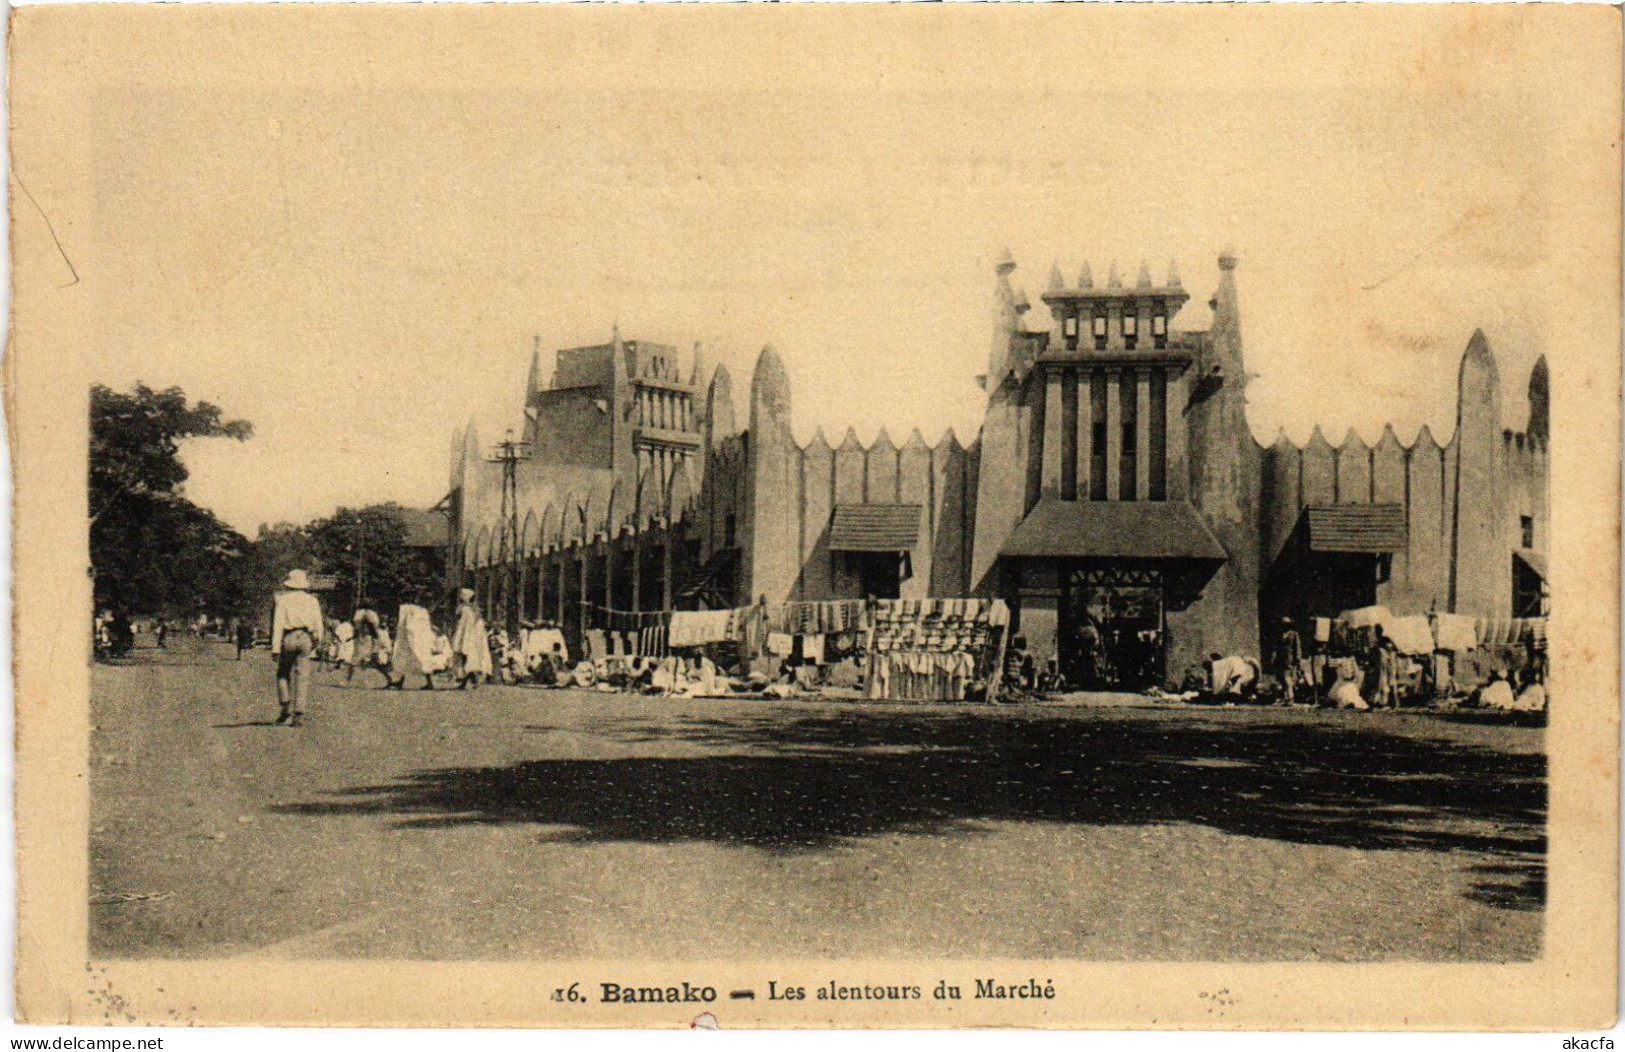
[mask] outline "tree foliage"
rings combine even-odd
[[[253,431],[246,421],[223,419],[221,409],[206,402],[190,404],[179,387],[156,391],[140,383],[128,394],[97,384],[91,388],[89,473],[90,551],[97,606],[175,617],[229,612],[242,606],[243,575],[249,563],[248,543],[243,536],[177,492],[189,475],[180,457],[181,443],[190,438],[227,437],[245,441]]]
[[[341,508],[330,517],[313,522],[305,529],[312,563],[319,571],[335,578],[335,587],[326,605],[330,612],[346,616],[353,611],[353,600],[357,594],[376,609],[392,612],[402,603],[414,603],[433,606],[440,597],[440,563],[435,554],[408,546],[403,509],[394,504],[380,504],[357,509]]]
[[[179,618],[205,613],[224,616],[244,610],[244,576],[250,564],[247,539],[206,510],[174,494],[150,493],[129,494],[120,501],[118,511],[91,522],[90,543],[95,579],[95,600],[98,607]]]
[[[127,395],[95,383],[90,392],[90,462],[89,479],[90,513],[93,523],[125,500],[137,497],[171,494],[188,478],[188,472],[179,455],[182,441],[194,438],[225,437],[243,441],[252,436],[252,426],[243,420],[224,420],[221,409],[205,401],[189,404],[183,390],[174,386],[158,392],[140,383]]]
[[[207,402],[190,403],[179,387],[158,391],[139,384],[127,394],[97,384],[91,389],[90,544],[97,607],[168,616],[257,616],[268,611],[272,595],[292,568],[333,577],[336,586],[324,598],[324,607],[333,615],[349,617],[357,594],[376,609],[390,611],[407,602],[433,604],[440,596],[441,567],[437,553],[408,546],[404,510],[393,503],[339,511],[302,527],[285,523],[264,527],[252,542],[178,492],[189,475],[179,453],[188,439],[221,437],[247,440],[253,431],[246,421],[224,419],[221,409]]]

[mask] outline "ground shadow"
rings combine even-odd
[[[629,746],[658,742],[708,746],[706,756],[536,760],[502,766],[424,770],[392,784],[357,787],[282,810],[306,814],[384,814],[418,826],[534,822],[565,831],[553,835],[589,841],[714,841],[776,851],[809,850],[884,832],[975,833],[978,823],[1001,820],[1105,825],[1194,823],[1241,835],[1301,843],[1379,849],[1476,853],[1495,864],[1480,871],[1479,900],[1508,909],[1539,909],[1544,901],[1546,762],[1542,754],[1396,734],[1354,724],[1306,720],[1242,723],[1185,713],[1074,716],[958,711],[915,712],[856,708],[801,715],[683,717],[615,724],[610,733]]]

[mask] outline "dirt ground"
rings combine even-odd
[[[320,672],[306,727],[276,728],[271,659],[262,650],[237,663],[229,646],[186,640],[92,672],[91,948],[98,956],[495,959],[591,956],[914,955],[1122,960],[1512,960],[1539,955],[1545,877],[1545,732],[1431,714],[1075,705],[974,706],[687,700],[520,688],[395,693]]]

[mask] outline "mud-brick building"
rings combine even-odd
[[[884,431],[866,447],[851,430],[834,446],[820,433],[803,446],[792,435],[791,382],[777,353],[763,349],[737,415],[729,373],[664,346],[625,341],[558,352],[551,386],[540,386],[540,354],[532,361],[524,435],[527,453],[505,506],[501,470],[470,428],[455,439],[453,471],[453,578],[473,584],[490,610],[559,621],[572,637],[618,613],[856,597],[1000,596],[1010,604],[1016,629],[1039,654],[1056,653],[1076,679],[1085,676],[1083,636],[1105,639],[1121,687],[1175,677],[1210,652],[1261,654],[1280,623],[1378,603],[1398,613],[1457,612],[1490,619],[1544,614],[1548,527],[1548,384],[1543,358],[1528,379],[1527,426],[1513,431],[1503,410],[1496,359],[1481,332],[1472,334],[1460,363],[1456,428],[1443,444],[1425,427],[1407,447],[1389,426],[1373,447],[1352,431],[1335,447],[1318,431],[1301,447],[1282,436],[1261,447],[1246,422],[1246,368],[1234,256],[1223,256],[1208,330],[1181,329],[1178,318],[1189,297],[1173,267],[1159,284],[1144,265],[1130,284],[1113,269],[1099,286],[1086,265],[1074,283],[1053,270],[1041,299],[1049,317],[1037,327],[1008,257],[997,266],[984,422],[968,446],[950,432],[931,445],[915,430],[899,445]]]

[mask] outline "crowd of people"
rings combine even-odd
[[[559,625],[523,620],[515,633],[487,624],[471,589],[460,589],[451,618],[438,623],[428,607],[407,603],[390,618],[363,602],[347,620],[326,617],[303,570],[293,570],[275,597],[268,644],[275,660],[279,724],[301,725],[314,667],[342,671],[347,682],[376,671],[381,689],[476,689],[487,682],[700,696],[865,690],[862,646],[848,655],[839,645],[852,625],[814,623],[822,604],[688,614],[681,640],[675,614],[660,631],[655,651],[631,646],[634,633],[588,632],[583,644],[590,652],[572,656]],[[1283,618],[1276,627],[1267,663],[1245,654],[1211,654],[1170,688],[1154,686],[1145,692],[1159,699],[1209,703],[1302,705],[1357,710],[1426,704],[1542,714],[1546,709],[1544,618],[1501,625],[1448,615],[1398,618],[1375,606],[1304,625]],[[918,637],[907,646],[948,646],[926,669],[912,649],[884,668],[893,675],[939,680],[968,663],[949,644],[965,642],[947,628],[970,629],[973,619],[951,620],[976,601],[938,600],[916,611],[897,604],[856,603],[874,624],[867,671],[874,676],[886,649],[881,635],[904,628]],[[1074,691],[1055,656],[1039,659],[1019,635],[997,649],[1003,660],[988,665],[985,689],[948,691],[949,698],[995,697],[1003,701],[1034,700]],[[119,611],[102,611],[94,619],[97,657],[127,657],[144,631],[162,648],[172,628],[161,618],[144,624]],[[240,660],[257,643],[254,622],[200,618],[181,625],[192,634],[232,640]],[[726,619],[724,634],[764,635],[750,659],[729,661],[730,646],[686,638]],[[760,615],[761,633],[743,630],[748,614]],[[793,611],[801,622],[779,624]]]
[[[1544,620],[1535,619],[1493,642],[1481,622],[1449,615],[1395,617],[1380,608],[1370,608],[1319,621],[1309,642],[1290,617],[1279,622],[1274,652],[1267,668],[1252,656],[1210,654],[1198,668],[1189,669],[1174,691],[1155,688],[1147,693],[1160,698],[1206,703],[1300,705],[1361,711],[1423,705],[1539,714],[1546,709]]]
[[[167,649],[170,636],[179,628],[194,639],[227,638],[231,624],[224,618],[203,615],[184,621],[162,617],[134,618],[125,610],[100,610],[94,616],[92,641],[96,660],[124,658],[132,653],[141,637],[150,636],[154,649]]]
[[[489,627],[476,605],[472,589],[461,589],[449,631],[436,623],[428,608],[417,604],[402,604],[392,619],[363,603],[348,620],[325,618],[305,572],[297,569],[288,574],[274,600],[269,646],[277,665],[278,724],[298,726],[303,722],[311,674],[319,666],[343,672],[347,683],[370,672],[379,673],[381,689],[403,690],[410,686],[435,691],[438,676],[448,677],[450,687],[471,691],[492,680],[510,684],[527,681],[561,686],[560,670],[568,671],[562,633],[555,627],[525,622],[516,641],[504,629]],[[238,657],[253,643],[252,630],[237,637]]]

